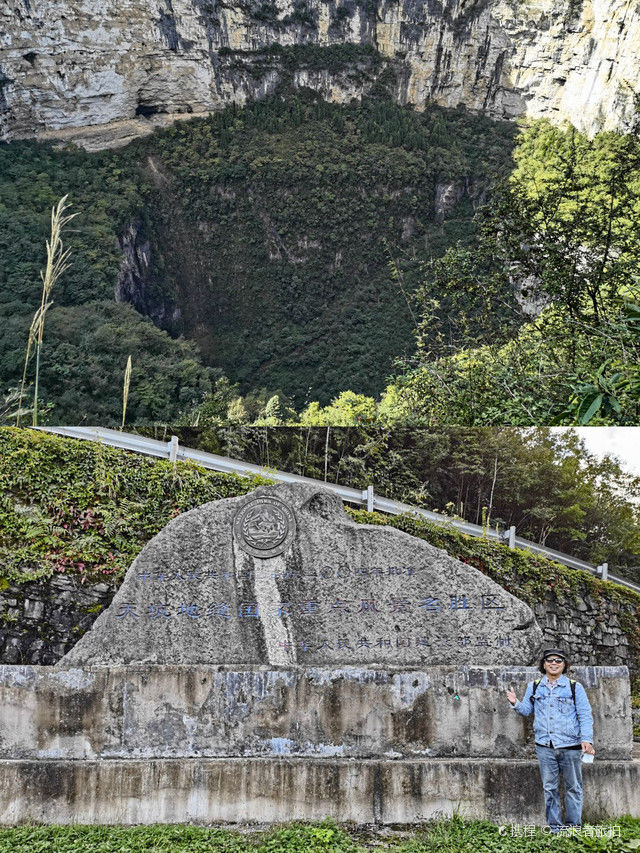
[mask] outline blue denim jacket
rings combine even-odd
[[[547,746],[551,741],[556,748],[576,745],[584,741],[593,743],[593,721],[591,709],[584,687],[577,681],[575,687],[575,705],[571,695],[571,687],[569,678],[563,674],[558,679],[556,686],[550,690],[546,685],[546,677],[542,676],[532,700],[533,682],[528,683],[523,700],[516,703],[514,710],[523,716],[528,716],[534,711],[533,729],[536,743]]]

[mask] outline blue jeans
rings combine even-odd
[[[552,832],[557,831],[563,826],[580,826],[582,814],[582,750],[557,749],[550,747],[536,746],[545,799],[546,820]],[[561,772],[565,785],[565,820],[563,823],[559,789],[559,778]]]

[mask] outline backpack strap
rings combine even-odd
[[[576,683],[577,683],[574,679],[570,679],[570,686],[572,699],[575,706],[576,702]],[[531,704],[533,704],[533,698],[540,683],[542,679],[538,678],[533,683],[533,687],[530,699]]]
[[[541,679],[539,678],[533,682],[533,687],[530,699],[531,704],[533,705],[533,698],[540,683]]]

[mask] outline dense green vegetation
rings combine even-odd
[[[20,581],[50,576],[56,572],[76,574],[91,580],[122,577],[145,543],[176,515],[210,500],[245,494],[264,481],[214,473],[187,463],[172,464],[120,451],[96,443],[65,439],[31,430],[1,428],[0,436],[0,577]]]
[[[160,825],[129,827],[81,826],[20,827],[0,830],[0,851],[41,852],[94,851],[98,853],[137,853],[141,851],[158,851],[212,853],[329,853],[362,853],[369,850],[392,850],[398,853],[474,853],[478,851],[502,853],[528,853],[557,850],[560,844],[563,851],[630,851],[638,849],[636,842],[640,833],[640,820],[628,816],[593,824],[589,834],[558,839],[547,835],[538,828],[525,837],[523,825],[497,825],[481,820],[468,821],[458,817],[430,822],[423,827],[392,836],[369,830],[344,829],[329,821],[311,824],[288,824],[265,831],[241,833],[224,829],[176,825]]]
[[[197,341],[206,362],[217,365],[244,390],[258,386],[282,390],[299,405],[311,396],[325,402],[347,382],[355,392],[379,392],[397,354],[412,350],[412,314],[406,300],[419,259],[443,252],[453,239],[469,239],[472,208],[468,196],[444,222],[436,222],[435,197],[437,184],[475,178],[480,187],[492,172],[507,169],[512,129],[458,112],[433,109],[420,115],[380,98],[345,107],[295,97],[287,100],[273,99],[190,123],[181,123],[158,135],[144,153],[155,163],[154,195],[149,207],[154,257],[162,259],[166,276],[176,290],[186,334]],[[400,252],[406,256],[404,290],[391,276],[387,263]],[[180,228],[199,235],[197,240],[180,238]]]
[[[55,288],[43,343],[40,398],[50,405],[49,421],[119,424],[122,375],[128,354],[133,356],[129,421],[169,420],[196,407],[222,369],[243,392],[257,388],[282,389],[297,409],[313,398],[324,404],[344,387],[369,395],[380,393],[396,356],[412,352],[414,319],[408,297],[419,281],[421,261],[442,254],[453,242],[470,240],[472,215],[493,175],[508,172],[514,128],[463,112],[431,108],[420,114],[393,103],[382,94],[345,107],[301,96],[279,97],[176,125],[118,151],[95,153],[25,141],[0,145],[0,391],[19,385],[29,322],[40,300],[39,271],[43,265],[50,207],[66,192],[77,215],[65,241],[72,253],[72,265]],[[183,333],[193,344],[172,340],[127,304],[107,309],[115,294],[122,254],[116,241],[126,232],[139,257],[146,254],[128,298],[173,335]],[[330,56],[281,48],[270,59],[315,68],[320,63],[376,63],[372,53]],[[444,212],[436,211],[436,188],[452,184],[466,192]]]
[[[640,143],[636,129],[628,134],[602,133],[590,140],[570,127],[560,129],[540,120],[522,130],[513,155],[516,167],[508,179],[493,186],[491,198],[475,217],[476,232],[466,245],[459,241],[442,255],[418,262],[420,283],[413,293],[411,305],[416,318],[417,353],[399,364],[400,372],[379,398],[344,390],[326,406],[316,401],[295,412],[285,395],[275,398],[256,391],[244,398],[231,395],[228,385],[215,387],[202,404],[183,416],[183,423],[220,421],[344,426],[363,424],[432,426],[442,424],[637,424],[640,417]],[[406,257],[400,253],[390,266],[393,279],[404,286]]]
[[[235,66],[246,70],[253,76],[262,77],[269,69],[278,68],[287,84],[291,82],[292,72],[300,70],[320,71],[327,70],[334,74],[345,72],[350,76],[370,79],[384,63],[383,58],[372,45],[347,42],[324,46],[313,43],[308,43],[285,45],[274,43],[262,50],[249,51],[237,50],[225,47],[220,48],[218,55],[224,58],[230,57]],[[272,6],[273,13],[277,13],[277,7]],[[280,22],[286,23],[286,19]]]
[[[57,422],[114,422],[121,403],[122,378],[128,355],[134,353],[133,383],[136,389],[130,400],[131,419],[149,420],[169,418],[182,406],[195,405],[211,387],[212,372],[202,366],[196,346],[181,340],[175,341],[128,305],[113,302],[120,258],[116,236],[141,209],[143,196],[142,180],[121,155],[87,153],[74,148],[59,150],[45,144],[19,142],[0,146],[0,389],[19,387],[31,315],[40,304],[40,270],[44,265],[44,243],[48,235],[50,208],[69,190],[77,216],[63,236],[73,261],[52,294],[54,305],[48,313],[44,339],[40,397],[48,405],[49,417]],[[10,417],[13,409],[9,406],[4,418]]]
[[[420,307],[417,366],[411,366],[393,388],[394,417],[425,423],[492,423],[531,424],[552,423],[637,424],[640,417],[640,138],[637,127],[627,134],[601,133],[590,140],[571,128],[559,129],[539,120],[519,137],[515,155],[515,170],[480,217],[477,239],[472,247],[457,247],[429,265],[417,297]],[[511,292],[516,284],[521,302],[538,302],[539,315],[526,325]]]
[[[43,348],[42,387],[50,421],[118,423],[121,379],[128,354],[134,356],[128,421],[236,422],[324,424],[636,424],[640,416],[640,149],[637,127],[627,134],[601,133],[590,140],[570,127],[556,129],[543,120],[524,128],[516,140],[513,126],[430,105],[423,114],[395,105],[384,92],[386,70],[378,78],[374,95],[347,106],[329,104],[306,92],[282,95],[169,127],[118,151],[95,154],[27,142],[0,145],[0,384],[5,394],[19,382],[28,325],[37,304],[49,207],[67,191],[78,215],[68,236],[74,264],[56,288]],[[261,54],[260,63],[367,74],[382,61],[372,49],[274,46]],[[128,284],[117,291],[136,305],[108,306],[116,293],[123,235],[128,241]],[[257,59],[230,52],[223,60],[254,65]],[[395,380],[382,391],[397,359]]]

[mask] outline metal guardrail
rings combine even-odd
[[[168,442],[101,427],[68,427],[39,427],[39,429],[69,437],[105,443],[114,447],[173,461],[192,461],[205,468],[241,476],[260,476],[282,483],[303,483],[324,488],[337,494],[343,501],[394,515],[413,514],[437,524],[452,527],[465,534],[508,544],[511,547],[530,551],[574,569],[580,569],[627,587],[640,594],[640,586],[629,581],[608,573],[608,564],[596,566],[571,556],[516,536],[515,526],[503,533],[463,521],[455,520],[434,512],[375,495],[373,485],[363,491],[354,488],[263,467],[227,457],[181,446],[174,435]]]

